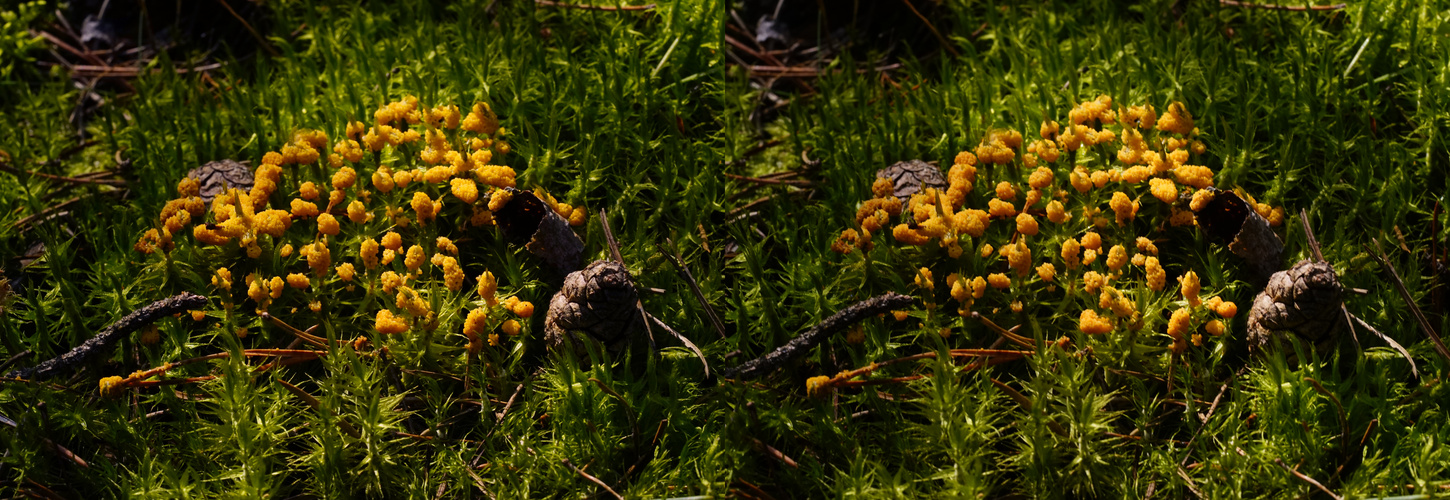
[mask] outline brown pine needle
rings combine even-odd
[[[589,474],[572,464],[572,462],[567,458],[563,458],[561,462],[580,476],[602,488],[612,496],[619,500],[623,500],[622,496],[605,483],[596,477]]]

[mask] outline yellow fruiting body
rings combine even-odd
[[[1079,320],[1079,329],[1084,333],[1092,335],[1098,335],[1110,332],[1114,327],[1112,323],[1108,319],[1100,317],[1093,309],[1086,309],[1081,312]]]
[[[1190,270],[1178,278],[1180,285],[1180,291],[1185,300],[1187,301],[1190,307],[1196,307],[1200,304],[1199,293],[1201,288],[1201,284],[1197,275],[1194,271]]]
[[[376,314],[374,329],[383,334],[396,334],[408,330],[408,325],[402,319],[396,316],[388,309],[380,309]]]

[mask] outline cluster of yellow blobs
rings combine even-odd
[[[1168,278],[1153,240],[1128,233],[1126,244],[1105,245],[1103,234],[1126,234],[1143,213],[1164,214],[1167,219],[1150,221],[1155,229],[1196,224],[1194,213],[1211,199],[1214,172],[1206,166],[1191,164],[1193,156],[1207,153],[1191,115],[1182,103],[1172,102],[1161,115],[1152,105],[1114,107],[1111,97],[1104,96],[1076,105],[1068,114],[1069,122],[1042,121],[1035,140],[1025,141],[1017,131],[993,131],[975,149],[957,154],[947,175],[948,189],[925,187],[904,203],[893,195],[896,187],[889,178],[877,178],[871,187],[874,197],[861,203],[856,213],[856,227],[843,231],[831,247],[837,253],[870,252],[883,228],[890,227],[893,241],[916,247],[934,242],[954,261],[968,254],[961,247],[975,243],[980,259],[1000,255],[1007,269],[972,278],[953,273],[946,279],[961,316],[966,316],[988,288],[1005,291],[1039,282],[1049,290],[1062,286],[1069,293],[1094,293],[1096,307],[1081,311],[1078,328],[1087,334],[1103,334],[1118,328],[1141,329],[1144,324],[1139,303],[1166,289]],[[1171,318],[1169,332],[1179,351],[1192,317],[1185,309]],[[975,207],[967,204],[983,168],[999,181],[979,196],[986,202]],[[935,309],[930,268],[921,267],[915,278],[929,309]],[[997,221],[1011,221],[1010,237],[996,247],[982,239]],[[1284,211],[1240,194],[1275,227],[1282,224]],[[1045,224],[1064,226],[1079,213],[1088,230],[1062,239],[1061,230],[1045,231]],[[1034,249],[1049,241],[1062,241],[1060,248],[1034,260]],[[1145,287],[1115,285],[1131,268]],[[1205,330],[1215,335],[1226,330],[1222,320],[1203,320]],[[1217,301],[1211,310],[1232,316],[1233,303]],[[1011,293],[1010,310],[1020,312],[1023,308],[1018,292]],[[1145,207],[1145,196],[1167,206]],[[1064,173],[1067,186],[1055,187]]]
[[[428,108],[412,96],[384,105],[373,114],[373,123],[347,122],[341,139],[332,142],[323,130],[299,130],[277,151],[267,152],[254,172],[254,185],[248,190],[230,190],[216,196],[208,207],[199,196],[199,181],[189,178],[178,183],[178,197],[165,205],[155,226],[140,237],[134,249],[148,254],[159,250],[170,254],[175,247],[174,236],[190,228],[197,244],[222,248],[234,244],[248,257],[259,260],[268,248],[286,265],[295,253],[307,264],[264,277],[261,260],[242,282],[259,315],[283,298],[287,288],[303,295],[309,309],[318,313],[335,286],[353,290],[356,283],[388,298],[374,315],[373,329],[385,335],[438,327],[437,295],[462,291],[466,277],[456,244],[446,236],[431,236],[454,229],[493,225],[493,212],[502,209],[512,197],[505,189],[517,187],[517,173],[510,167],[491,163],[511,150],[497,116],[487,103],[477,103],[465,111],[451,105]],[[514,336],[524,329],[518,319],[531,317],[534,305],[515,297],[497,300],[497,280],[486,270],[479,277],[478,293],[485,306],[470,310],[462,328],[473,353],[481,347],[480,335],[496,327]],[[536,189],[534,194],[575,227],[584,223],[588,212]],[[211,281],[229,315],[233,306],[233,272],[225,264],[214,271]],[[467,206],[458,220],[442,221],[445,205],[455,203]],[[361,237],[361,245],[342,248],[335,242]],[[404,233],[419,240],[405,248]],[[490,335],[489,342],[497,345],[497,335]]]
[[[1179,278],[1181,294],[1188,306],[1172,311],[1166,334],[1173,338],[1173,349],[1176,354],[1186,350],[1189,339],[1188,335],[1195,330],[1195,325],[1202,324],[1205,331],[1212,335],[1222,335],[1226,330],[1226,326],[1220,318],[1229,319],[1237,314],[1237,304],[1222,300],[1218,295],[1205,300],[1200,299],[1201,284],[1197,275],[1191,271]],[[1192,333],[1191,340],[1194,345],[1202,345],[1202,334]]]
[[[535,311],[532,303],[520,300],[515,296],[508,297],[501,302],[496,298],[497,282],[492,273],[486,272],[480,277],[477,292],[485,302],[485,306],[469,310],[462,332],[469,340],[469,353],[476,353],[481,350],[484,340],[483,333],[492,331],[491,318],[495,323],[506,313],[522,318],[530,318]],[[516,319],[505,319],[498,325],[508,336],[518,335],[522,330],[522,324]],[[499,343],[498,333],[487,333],[487,342],[491,347]]]

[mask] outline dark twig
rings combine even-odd
[[[1331,11],[1343,9],[1348,5],[1343,3],[1328,5],[1315,5],[1301,6],[1251,3],[1234,0],[1219,0],[1221,6],[1263,9],[1268,10],[1297,11]]]
[[[775,498],[758,486],[744,479],[737,478],[736,481],[751,491],[750,495],[757,497],[763,500],[775,500]],[[738,496],[742,496],[743,491],[733,490]]]
[[[725,176],[732,179],[760,184],[785,185],[809,186],[815,183],[808,180],[785,180],[761,178],[744,176],[726,173]]]
[[[750,440],[757,449],[786,465],[792,468],[800,468],[797,462],[775,448],[754,437],[749,437]]]
[[[658,325],[680,341],[697,356],[703,365],[705,379],[709,380],[713,378],[707,361],[703,354],[702,350],[686,337],[653,315],[646,313],[648,319]]]
[[[1016,334],[1010,330],[1001,327],[976,311],[972,311],[970,317],[978,320],[990,329],[997,333],[1003,338],[1013,343],[1029,349],[1036,349],[1038,348],[1031,339]]]
[[[1301,226],[1305,233],[1307,241],[1318,262],[1326,262],[1322,252],[1321,247],[1316,238],[1308,221],[1307,210],[1301,208],[1300,213],[1300,220]]]
[[[571,8],[585,10],[614,11],[649,11],[656,8],[656,4],[610,6],[581,4],[572,4],[559,2],[548,0],[535,0],[536,5],[547,7],[554,7]]]
[[[600,223],[613,259],[621,265],[625,264],[617,241],[608,222],[606,210],[601,207],[599,215]]]
[[[638,435],[637,417],[635,411],[624,396],[610,387],[603,381],[597,378],[592,377],[587,380],[593,383],[602,390],[617,400],[624,407],[632,429],[632,435]]]
[[[722,377],[742,380],[755,378],[779,367],[785,363],[804,354],[826,338],[868,317],[910,305],[913,299],[908,296],[891,292],[855,303],[831,316],[774,351],[763,356],[746,362],[736,367],[726,369],[721,372]]]
[[[2,363],[0,363],[0,371],[2,371],[14,364],[20,360],[33,354],[33,351],[29,349],[25,349],[13,355]]]
[[[1184,465],[1191,454],[1191,447],[1196,439],[1208,425],[1221,400],[1231,383],[1243,374],[1249,366],[1246,365],[1241,368],[1231,377],[1222,384],[1218,393],[1211,403],[1202,423],[1190,438],[1187,445],[1185,446],[1186,452],[1184,457],[1180,462],[1180,466]]]
[[[698,283],[685,263],[672,239],[667,237],[666,241],[669,251],[666,255],[681,272],[696,299],[705,311],[707,317],[721,338],[727,337],[727,333],[722,321],[699,287]]]
[[[1349,428],[1345,412],[1341,402],[1338,397],[1323,387],[1321,383],[1312,377],[1305,377],[1303,380],[1311,384],[1316,391],[1329,398],[1334,405],[1337,411],[1337,415],[1341,428],[1341,432],[1340,439],[1342,448],[1341,453],[1343,458],[1348,458],[1349,454]]]
[[[280,55],[254,27],[249,22],[230,6],[227,0],[217,0],[231,16],[240,22],[243,26],[256,40],[259,45],[272,57],[277,57]]]
[[[614,235],[608,221],[606,209],[601,208],[599,214],[599,219],[613,260],[620,265],[627,267],[624,262],[617,240]],[[649,319],[649,315],[643,308],[642,301],[636,300],[636,309],[639,314],[646,331],[652,350],[656,345]]]
[[[34,379],[46,379],[108,351],[110,346],[122,337],[135,331],[162,317],[201,307],[206,303],[206,298],[189,292],[184,293],[151,303],[131,313],[105,328],[95,336],[68,352],[44,362],[34,367],[14,370],[6,374],[6,377]]]
[[[127,184],[124,180],[116,179],[96,179],[71,177],[49,174],[38,172],[21,170],[5,163],[0,163],[0,171],[7,172],[17,176],[32,176],[54,181],[64,182],[74,184],[99,184],[115,186],[123,186]]]
[[[948,39],[944,37],[938,29],[931,23],[929,19],[925,16],[914,6],[910,0],[902,0],[912,13],[922,21],[938,40],[946,50],[947,50],[955,57],[960,57],[960,53],[953,47]]]
[[[567,458],[562,459],[562,463],[567,466],[577,474],[589,481],[604,489],[616,499],[623,500],[622,496],[605,483],[596,477],[589,474],[572,464],[572,462]]]
[[[1327,494],[1334,500],[1342,500],[1342,497],[1334,493],[1322,484],[1316,480],[1294,469],[1289,467],[1279,458],[1274,458],[1274,462],[1296,477],[1316,487],[1320,490]]]
[[[1006,395],[1012,399],[1028,413],[1032,413],[1033,405],[1032,401],[1020,392],[1008,385],[993,378],[994,379],[990,379],[991,383]],[[1063,427],[1054,420],[1045,417],[1044,420],[1049,429],[1060,436],[1067,437],[1068,433]]]
[[[1318,262],[1327,262],[1322,253],[1321,246],[1317,240],[1308,221],[1307,210],[1301,208],[1300,213],[1300,222],[1303,229],[1309,246],[1313,252]],[[1357,334],[1357,330],[1354,326],[1353,316],[1342,302],[1340,306],[1341,311],[1344,316],[1353,340],[1357,350],[1362,350]],[[1406,354],[1405,358],[1409,359],[1412,365],[1414,364],[1413,360]],[[1390,343],[1394,343],[1391,339]]]
[[[1404,358],[1409,362],[1413,374],[1418,380],[1419,376],[1416,363],[1407,350],[1392,338],[1376,329],[1372,326],[1357,316],[1348,313],[1346,308],[1345,312],[1351,319],[1367,329],[1386,342]]]
[[[1194,496],[1198,498],[1205,498],[1202,492],[1197,487],[1195,483],[1187,473],[1182,466],[1178,466],[1176,471],[1179,477],[1185,481],[1185,485]]]
[[[495,423],[483,439],[478,441],[485,444],[502,425],[505,417],[509,415],[510,410],[515,406],[516,401],[532,381],[534,377],[542,372],[543,368],[541,367],[531,374],[523,381],[518,385],[505,404],[503,409],[496,416]],[[487,447],[481,445],[470,463],[471,467],[478,467],[480,462]]]
[[[351,425],[347,421],[337,417],[328,409],[322,406],[318,399],[295,385],[288,382],[278,377],[276,381],[289,391],[300,398],[306,403],[315,411],[324,415],[326,418],[335,420],[339,428],[350,436],[356,438],[360,437],[360,433]]]
[[[26,482],[31,486],[38,489],[38,491],[33,491],[29,489],[23,489],[19,490],[29,495],[32,495],[38,498],[42,498],[64,500],[65,498],[47,487],[31,478],[26,478]]]
[[[1431,339],[1436,349],[1446,360],[1450,360],[1450,350],[1445,345],[1414,301],[1395,269],[1384,253],[1377,237],[1374,241],[1375,245],[1373,255],[1389,272],[1392,282],[1427,337]]]

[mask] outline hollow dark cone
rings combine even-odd
[[[1196,213],[1199,226],[1210,235],[1222,242],[1228,242],[1229,249],[1248,263],[1256,284],[1264,284],[1276,272],[1280,270],[1283,251],[1283,243],[1265,218],[1257,213],[1249,204],[1233,192],[1208,188],[1215,193],[1214,199]]]
[[[510,242],[524,247],[547,264],[545,268],[551,273],[548,280],[553,283],[570,273],[578,270],[582,259],[583,243],[570,227],[568,223],[531,192],[512,188],[506,188],[511,197],[507,204],[493,214],[496,222]]]

